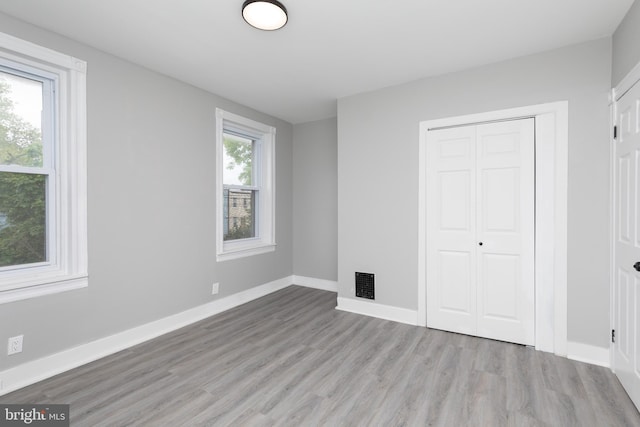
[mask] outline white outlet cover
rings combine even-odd
[[[8,341],[8,355],[16,354],[17,353],[21,353],[23,348],[23,340],[24,336],[22,335],[18,335],[20,336],[10,337]]]
[[[214,295],[219,293],[219,283],[214,283],[212,286],[212,294]]]

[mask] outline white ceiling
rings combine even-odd
[[[1,0],[0,11],[61,34],[293,123],[309,121],[335,116],[337,98],[427,77],[499,61],[611,35],[634,0],[282,0],[289,12],[289,22],[282,30],[266,33],[248,26],[241,17],[241,0]]]

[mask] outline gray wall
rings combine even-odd
[[[293,274],[335,281],[337,280],[337,119],[335,118],[324,120],[294,125],[293,130],[293,257]]]
[[[24,352],[10,357],[0,350],[0,370],[140,325],[279,278],[292,275],[292,125],[85,46],[0,14],[1,31],[88,61],[88,163],[89,287],[81,290],[0,305],[0,343],[6,343],[9,336],[24,334]],[[215,261],[215,110],[216,106],[277,127],[276,158],[277,205],[276,212],[277,250],[273,253],[220,263]],[[211,296],[211,284],[220,281],[220,295]]]
[[[611,38],[600,40],[452,74],[427,79],[341,99],[338,103],[338,276],[340,297],[353,298],[353,271],[376,272],[376,302],[408,309],[417,309],[417,287],[418,162],[419,122],[426,120],[564,100],[569,100],[568,303],[568,340],[603,347],[608,347],[609,303],[609,206],[608,92],[611,80]]]
[[[614,87],[632,70],[634,66],[640,62],[640,2],[636,0],[631,7],[629,11],[613,35],[613,55],[612,78],[612,86]]]

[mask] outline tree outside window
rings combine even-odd
[[[39,109],[42,115],[42,83],[4,72],[0,72],[0,165],[5,166],[0,172],[0,267],[37,263],[47,260],[47,207],[47,174],[37,173],[43,166],[43,149],[41,129],[37,127],[38,123],[28,111],[29,106]]]

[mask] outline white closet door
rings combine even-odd
[[[427,323],[429,327],[530,345],[534,345],[534,184],[534,119],[519,120],[429,131],[427,137]]]
[[[476,334],[476,240],[476,207],[475,203],[476,193],[476,140],[474,127],[462,127],[428,132],[427,143],[427,287],[427,323],[428,327],[469,334]]]
[[[619,135],[615,144],[614,184],[615,210],[615,259],[614,318],[616,337],[614,346],[615,368],[616,374],[636,406],[640,409],[640,263],[640,235],[640,86],[640,82],[636,85],[620,99],[617,103]]]
[[[477,217],[478,263],[477,278],[478,336],[530,345],[535,342],[534,242],[534,191],[535,187],[534,166],[534,119],[528,119],[477,126]]]

